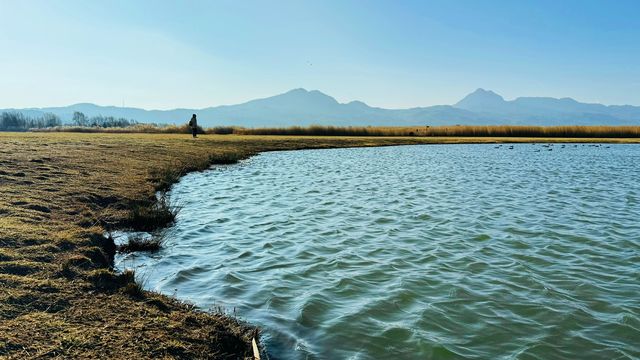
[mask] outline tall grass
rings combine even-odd
[[[312,125],[308,127],[303,127],[297,126],[282,128],[237,128],[234,134],[247,135],[280,135],[325,136],[406,136],[411,132],[408,128],[380,127],[347,127],[325,126]]]
[[[555,137],[578,138],[640,138],[640,126],[531,126],[509,125],[483,126],[458,125],[450,126],[372,127],[345,127],[312,125],[307,127],[294,126],[290,127],[248,128],[229,126],[221,126],[210,128],[199,128],[198,133],[203,134],[269,135],[312,136],[375,136],[380,137],[388,136],[453,137]],[[190,128],[186,125],[178,126],[174,125],[160,126],[152,124],[137,124],[132,126],[122,128],[118,127],[110,128],[65,126],[40,129],[33,129],[33,131],[66,132],[129,133],[182,133],[187,134],[191,132]]]
[[[127,240],[127,242],[116,247],[118,252],[124,253],[128,253],[144,251],[149,252],[155,252],[161,249],[166,241],[166,232],[162,231],[158,231],[151,234],[151,236],[137,235],[130,236]]]
[[[420,136],[427,137],[431,136],[480,137],[556,137],[579,138],[635,138],[640,137],[640,126],[513,126],[509,125],[491,126],[472,126],[459,125],[455,126],[440,126],[434,127],[428,126],[416,127],[344,127],[322,126],[276,128],[257,128],[251,129],[239,128],[233,133],[245,135],[285,135],[318,136]]]

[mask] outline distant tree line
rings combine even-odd
[[[35,117],[28,116],[20,112],[2,112],[0,115],[0,131],[26,131],[30,129],[40,129],[60,127],[64,125],[69,125],[81,127],[108,128],[125,128],[135,126],[140,123],[132,119],[118,118],[111,116],[104,116],[100,115],[91,117],[87,117],[83,112],[74,112],[73,116],[70,123],[63,124],[62,120],[56,115],[52,113],[46,113],[41,116]]]
[[[73,115],[72,121],[72,125],[83,127],[90,127],[113,128],[124,128],[136,125],[139,123],[133,119],[117,118],[110,116],[104,116],[100,115],[92,117],[87,117],[84,113],[75,111]]]
[[[51,113],[46,113],[39,117],[30,117],[18,112],[2,112],[0,115],[0,131],[25,131],[34,128],[44,128],[61,126],[62,122],[59,117]]]

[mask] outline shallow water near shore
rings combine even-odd
[[[515,145],[439,145],[297,151],[265,153],[238,164],[187,175],[170,190],[171,201],[182,206],[175,226],[167,230],[166,247],[157,253],[117,255],[117,268],[135,268],[147,288],[193,302],[205,310],[221,306],[263,329],[263,338],[272,359],[461,359],[635,359],[640,355],[640,145]]]

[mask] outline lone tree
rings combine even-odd
[[[84,113],[76,111],[73,115],[73,119],[72,120],[75,125],[80,126],[87,126],[87,118]]]
[[[60,118],[56,115],[52,113],[44,113],[41,119],[41,125],[40,123],[36,124],[36,127],[50,127],[61,126],[62,124]]]

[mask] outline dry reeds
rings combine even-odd
[[[297,126],[285,127],[246,128],[231,126],[221,126],[210,128],[199,128],[198,134],[214,134],[225,135],[229,134],[244,135],[277,135],[300,136],[325,136],[406,137],[410,136],[433,137],[552,137],[575,138],[635,138],[640,137],[640,126],[542,126],[508,125],[476,126],[471,125],[435,126],[376,127],[372,126],[353,127],[325,126],[313,125],[306,127]],[[32,129],[32,131],[45,132],[75,132],[98,133],[192,133],[187,125],[178,126],[174,125],[160,126],[152,124],[137,124],[132,126],[120,128],[80,127],[65,126],[40,129]]]
[[[245,135],[280,135],[303,136],[407,136],[409,132],[407,128],[379,127],[347,127],[325,126],[312,125],[308,127],[303,127],[297,126],[282,128],[237,128],[234,134]]]
[[[510,125],[488,126],[477,126],[458,125],[454,126],[390,127],[344,127],[322,126],[276,128],[256,128],[252,129],[242,128],[237,128],[234,133],[244,135],[277,135],[320,136],[406,136],[437,137],[551,137],[574,138],[635,138],[640,137],[640,126],[520,126]]]

